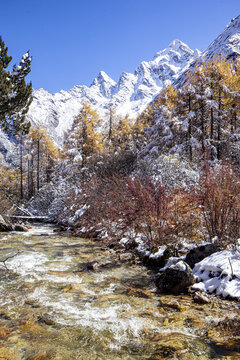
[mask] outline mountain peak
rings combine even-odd
[[[91,86],[100,84],[104,83],[108,83],[112,86],[113,86],[117,83],[107,75],[104,71],[100,71],[99,73],[94,79],[91,85]]]
[[[180,48],[185,48],[191,50],[185,43],[178,39],[174,39],[168,46],[168,48],[175,49],[173,50],[178,50]]]
[[[107,98],[111,97],[112,94],[116,85],[116,82],[107,75],[104,71],[100,71],[99,73],[94,79],[91,85],[90,84],[90,88],[96,88],[96,90],[100,92],[103,96]]]
[[[158,58],[160,58],[168,56],[170,54],[175,55],[173,54],[179,53],[176,55],[182,55],[193,56],[196,51],[195,49],[195,51],[189,48],[185,43],[178,39],[174,39],[168,46],[168,47],[156,53],[154,57],[154,60]]]
[[[238,17],[233,18],[227,26],[227,28],[231,27],[235,27],[235,26],[239,27],[240,25],[240,15],[236,16]]]

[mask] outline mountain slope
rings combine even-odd
[[[210,59],[214,56],[217,55],[221,56],[225,56],[229,58],[240,56],[240,14],[239,16],[231,20],[231,21],[227,26],[223,32],[215,39],[203,53],[202,55],[206,60]]]
[[[173,82],[179,77],[200,54],[198,50],[193,51],[185,44],[179,40],[174,40],[167,48],[159,52],[155,55],[153,60],[148,62],[144,61],[138,66],[133,74],[124,72],[120,77],[118,83],[111,79],[105,72],[101,71],[89,87],[85,86],[76,86],[68,91],[61,91],[55,94],[51,94],[43,89],[35,90],[33,94],[34,98],[27,116],[33,125],[39,125],[46,128],[57,143],[62,144],[64,132],[68,131],[72,125],[73,119],[78,113],[84,100],[90,102],[93,106],[103,118],[107,116],[107,111],[111,104],[116,108],[117,113],[124,115],[128,114],[133,117],[143,110],[161,90],[165,85]]]
[[[116,108],[117,113],[124,115],[128,114],[132,117],[136,117],[137,114],[145,109],[148,104],[158,95],[162,88],[171,83],[180,86],[184,79],[184,75],[193,65],[200,56],[208,60],[217,55],[221,55],[233,58],[240,56],[240,15],[229,23],[225,29],[209,46],[202,54],[197,50],[193,51],[185,44],[179,40],[175,40],[165,49],[156,53],[152,61],[147,62],[143,61],[135,70],[134,74],[123,72],[117,82],[111,79],[105,72],[101,71],[89,87],[85,86],[76,86],[70,90],[52,94],[42,89],[34,91],[34,98],[28,114],[28,119],[35,125],[39,125],[46,128],[56,142],[62,144],[64,133],[70,129],[74,118],[78,113],[84,100],[90,102],[92,105],[104,119],[108,116],[107,111],[111,104]]]
[[[235,59],[240,57],[240,15],[232,20],[226,27],[222,33],[213,41],[201,55],[201,59],[202,58],[206,60],[211,60],[214,56],[225,57],[229,59]],[[195,62],[193,62],[188,69],[180,75],[180,77],[173,83],[177,87],[181,87],[184,82],[185,76],[187,71],[193,70]]]

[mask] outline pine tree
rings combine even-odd
[[[30,127],[30,123],[25,121],[25,117],[32,99],[32,83],[27,84],[25,79],[31,70],[31,59],[29,52],[23,55],[21,60],[18,66],[14,65],[12,71],[7,70],[7,69],[13,57],[8,56],[8,49],[3,41],[0,36],[0,126],[6,133],[15,135],[19,133],[25,134],[28,133]]]

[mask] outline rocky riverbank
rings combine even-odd
[[[27,233],[15,233],[2,235],[0,243],[0,255],[6,266],[1,269],[0,283],[1,287],[0,316],[0,356],[8,360],[63,360],[82,359],[121,360],[129,358],[138,360],[143,359],[153,360],[174,359],[188,360],[199,359],[239,359],[239,307],[236,301],[223,300],[219,297],[208,295],[208,303],[201,304],[194,298],[194,294],[184,294],[176,295],[159,293],[153,280],[156,273],[146,268],[137,254],[121,248],[106,247],[105,242],[74,237],[66,233],[59,233],[46,224],[32,229]]]
[[[25,225],[17,223],[16,224],[6,220],[0,215],[0,232],[12,232],[10,231],[24,232],[28,231],[27,227]]]

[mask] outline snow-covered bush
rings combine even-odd
[[[137,165],[139,169],[145,176],[149,176],[155,180],[161,181],[170,187],[175,187],[188,188],[191,186],[198,186],[199,180],[199,170],[197,166],[190,163],[189,160],[185,159],[176,153],[167,155],[163,154],[156,157],[147,157],[139,160]]]

